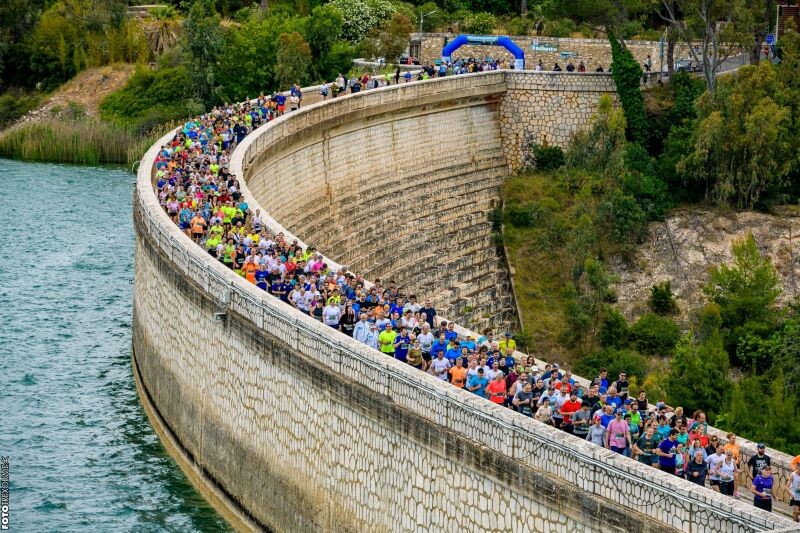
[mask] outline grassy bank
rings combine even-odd
[[[166,125],[144,135],[133,128],[109,123],[95,118],[83,118],[74,120],[50,120],[26,123],[6,131],[0,137],[0,156],[13,159],[93,165],[106,163],[129,164],[139,159],[149,146],[168,129]]]
[[[559,257],[564,251],[544,245],[546,228],[540,226],[530,227],[518,227],[508,221],[504,225],[504,239],[510,262],[515,271],[514,282],[523,325],[537,351],[547,353],[558,349],[558,337],[565,324],[564,310],[566,305],[563,288],[566,282],[563,261]],[[565,200],[554,179],[546,173],[533,173],[513,176],[505,183],[504,196],[507,213],[517,207],[555,197]]]

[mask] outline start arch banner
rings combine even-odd
[[[443,47],[442,54],[442,62],[451,62],[451,57],[453,52],[462,46],[467,45],[482,45],[503,46],[515,57],[514,66],[515,70],[524,70],[524,51],[507,36],[483,35],[469,35],[461,34]]]

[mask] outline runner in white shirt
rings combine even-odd
[[[719,444],[717,448],[716,453],[709,456],[706,461],[708,465],[709,477],[709,485],[715,490],[719,492],[720,490],[720,477],[718,471],[718,467],[725,459],[725,453],[722,444]]]
[[[432,364],[432,368],[434,376],[441,380],[446,381],[448,373],[449,368],[452,366],[449,361],[443,357],[443,353],[441,356],[433,360]]]
[[[339,320],[341,316],[341,311],[337,305],[336,306],[333,300],[329,300],[328,304],[327,304],[323,310],[323,320],[326,325],[337,328],[339,327]]]

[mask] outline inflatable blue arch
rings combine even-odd
[[[507,36],[481,36],[460,34],[453,40],[443,47],[442,54],[442,62],[450,62],[452,53],[463,45],[495,45],[504,47],[515,57],[514,68],[520,70],[524,70],[524,51],[518,46]]]

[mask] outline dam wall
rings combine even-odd
[[[791,522],[609,452],[459,389],[364,346],[284,304],[228,270],[185,236],[162,210],[152,187],[153,160],[169,135],[149,149],[139,170],[133,208],[136,234],[136,267],[133,341],[135,370],[143,398],[204,484],[225,495],[224,502],[246,518],[247,528],[281,531],[497,530],[512,531],[758,531],[792,527]],[[501,117],[505,96],[495,85],[507,84],[505,72],[453,79],[412,84],[369,92],[315,105],[279,119],[252,133],[236,151],[230,167],[248,180],[243,191],[253,207],[269,213],[266,225],[278,232],[290,211],[272,212],[271,198],[288,186],[321,202],[316,183],[306,189],[287,180],[317,179],[301,171],[280,170],[283,181],[269,182],[271,166],[299,149],[309,150],[293,164],[330,157],[332,147],[311,134],[337,123],[347,131],[347,117],[366,113],[365,128],[382,104],[402,122],[418,100],[427,98],[430,111],[452,122],[471,117],[490,129],[489,117]],[[318,230],[318,238],[334,245],[355,221],[331,223],[333,236]],[[461,170],[461,181],[489,179],[477,165],[475,174]],[[365,173],[382,173],[387,159],[372,159]],[[475,159],[489,166],[499,164],[486,152]],[[418,159],[443,166],[442,159],[422,153]],[[335,184],[344,191],[353,174],[340,176]],[[286,225],[306,240],[307,227]],[[460,180],[439,175],[457,188]]]
[[[611,75],[498,71],[395,86],[332,100],[323,106],[313,106],[245,139],[234,154],[233,167],[241,163],[246,187],[274,219],[335,261],[371,279],[394,280],[409,294],[431,299],[437,312],[474,329],[512,323],[516,320],[508,271],[496,251],[489,212],[500,204],[500,190],[509,172],[521,167],[526,147],[533,143],[566,146],[572,134],[589,122],[601,95],[615,96]]]

